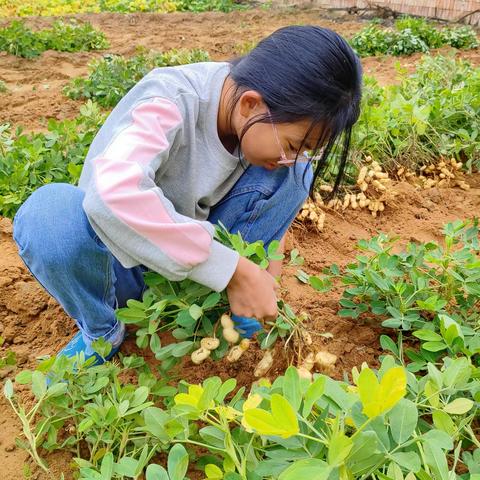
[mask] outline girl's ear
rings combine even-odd
[[[254,115],[258,115],[265,112],[266,107],[262,97],[257,91],[253,90],[246,90],[241,96],[238,103],[238,111],[241,116],[246,120],[250,119]]]

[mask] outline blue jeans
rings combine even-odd
[[[18,246],[20,255],[29,270],[47,292],[59,302],[69,316],[75,320],[87,346],[95,339],[102,337],[116,346],[123,340],[124,326],[119,323],[115,316],[115,309],[125,306],[128,299],[140,299],[146,287],[143,278],[144,266],[126,268],[121,265],[94,232],[82,207],[84,192],[73,185],[57,183],[45,185],[34,192],[19,209],[14,219],[13,237]],[[213,223],[222,222],[231,233],[240,232],[246,241],[264,240],[266,246],[273,240],[281,239],[308,195],[308,190],[312,177],[311,167],[304,164],[298,164],[294,167],[270,171],[260,167],[249,166],[226,196],[212,208],[208,220]]]

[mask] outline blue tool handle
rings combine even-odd
[[[239,316],[232,313],[231,317],[234,323],[236,328],[240,333],[243,338],[250,338],[257,332],[263,329],[263,328],[260,322],[253,318]]]

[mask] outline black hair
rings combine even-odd
[[[313,26],[287,26],[276,31],[264,39],[247,55],[231,60],[231,77],[235,84],[235,89],[230,106],[230,114],[243,93],[248,90],[254,90],[260,93],[271,114],[259,115],[249,121],[242,130],[239,141],[240,145],[247,130],[253,125],[260,122],[289,123],[304,120],[311,122],[297,154],[303,152],[307,138],[315,127],[321,127],[323,133],[314,146],[312,156],[318,160],[310,190],[312,195],[316,179],[331,168],[329,160],[333,157],[335,174],[334,192],[338,189],[343,177],[349,150],[352,127],[359,117],[362,85],[362,67],[358,57],[346,41],[338,34],[330,29]]]

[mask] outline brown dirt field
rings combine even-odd
[[[207,49],[214,60],[224,60],[233,56],[240,43],[259,39],[283,25],[306,23],[331,27],[347,37],[364,25],[354,17],[344,17],[340,20],[326,19],[320,10],[290,10],[257,10],[227,14],[217,13],[195,14],[181,13],[165,15],[151,14],[118,15],[114,14],[80,15],[76,18],[89,21],[105,32],[111,44],[109,52],[132,55],[138,45],[159,50],[182,47]],[[403,241],[414,240],[423,241],[440,240],[442,224],[458,218],[468,218],[480,211],[480,173],[468,178],[473,188],[467,192],[457,189],[419,191],[409,184],[398,184],[397,205],[388,208],[375,220],[367,212],[328,213],[325,230],[320,234],[298,226],[293,228],[289,240],[290,248],[297,247],[307,262],[302,268],[310,273],[318,273],[324,267],[334,263],[344,265],[355,258],[355,241],[376,235],[380,231],[399,235]],[[31,276],[16,252],[10,219],[0,219],[0,334],[6,341],[0,349],[0,357],[9,349],[16,351],[18,366],[0,370],[0,380],[7,376],[12,377],[22,369],[34,367],[39,356],[55,354],[66,343],[77,329],[55,300],[47,295]],[[44,128],[46,118],[66,119],[76,116],[81,102],[70,101],[60,92],[71,77],[87,74],[87,62],[105,53],[64,53],[49,51],[32,61],[0,53],[0,79],[7,83],[8,93],[0,95],[0,123],[7,121],[33,130]],[[312,334],[315,348],[325,348],[339,357],[333,377],[338,379],[364,361],[375,367],[381,351],[378,340],[380,334],[390,332],[376,325],[345,319],[337,315],[339,290],[322,296],[296,280],[294,276],[297,267],[286,267],[282,281],[283,298],[298,311],[306,310],[312,318],[306,324]],[[0,455],[5,479],[59,480],[61,472],[66,472],[66,479],[72,479],[69,454],[62,453],[46,456],[52,468],[52,475],[46,475],[29,460],[25,452],[15,447],[14,438],[20,434],[21,426],[1,395],[0,402]],[[251,348],[242,361],[232,365],[209,362],[197,367],[187,361],[182,368],[182,377],[191,382],[198,382],[209,376],[236,377],[240,385],[248,385],[253,381],[252,371],[261,354],[257,348]],[[398,61],[411,72],[420,55],[402,58],[368,58],[363,60],[365,74],[373,75],[382,83],[390,83],[396,79],[395,65]],[[280,348],[271,376],[280,375],[288,362]],[[131,336],[122,348],[123,353],[139,352]],[[480,64],[480,51],[460,53],[475,64]],[[31,25],[39,28],[50,23],[51,19],[29,19]],[[334,336],[327,339],[319,334],[329,332]]]
[[[69,100],[62,92],[63,87],[74,77],[86,75],[88,71],[87,65],[93,59],[108,53],[122,54],[128,56],[134,55],[137,47],[141,46],[155,50],[165,50],[173,48],[201,48],[209,52],[213,60],[227,60],[235,56],[240,46],[248,42],[257,41],[280,27],[293,24],[310,24],[331,28],[348,37],[363,27],[365,22],[352,15],[344,15],[338,19],[327,18],[324,11],[316,9],[302,10],[291,9],[271,10],[258,9],[226,14],[214,12],[193,15],[189,13],[157,14],[115,14],[109,13],[76,15],[75,18],[92,23],[95,27],[104,32],[110,43],[110,48],[104,51],[72,53],[49,51],[34,59],[25,59],[0,52],[0,80],[5,81],[8,91],[0,96],[0,124],[6,122],[23,127],[28,130],[44,130],[48,117],[60,120],[75,117],[83,101]],[[409,71],[413,71],[421,55],[417,54],[410,57],[384,57],[366,58],[362,60],[365,74],[374,75],[381,84],[393,83],[397,77],[395,66],[398,61]],[[469,60],[476,65],[480,64],[480,49],[470,51],[452,51],[457,55]],[[36,29],[45,28],[51,24],[52,18],[36,18],[27,19],[27,24]],[[8,24],[7,20],[1,20],[0,25]],[[439,49],[443,54],[450,49]]]

